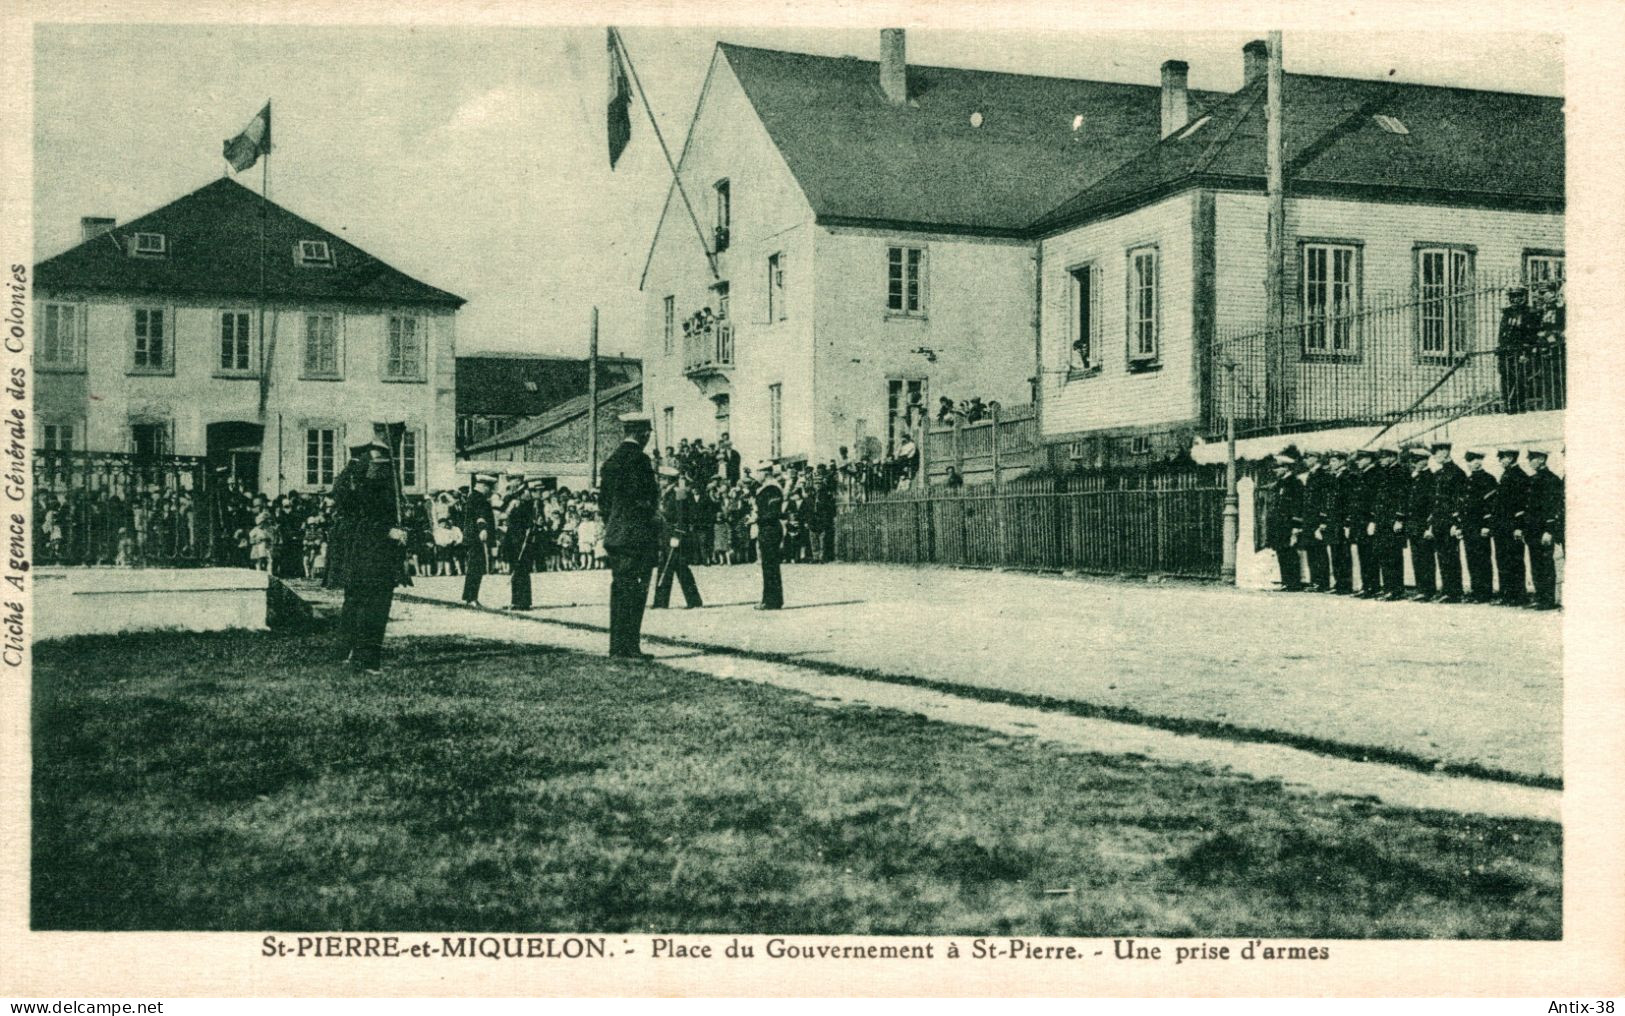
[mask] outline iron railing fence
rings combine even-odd
[[[40,564],[157,567],[195,566],[210,563],[217,541],[216,525],[211,525],[206,460],[200,457],[36,450],[34,457],[35,498],[33,520],[34,557]]]
[[[1530,293],[1530,313],[1521,319],[1523,327],[1502,328],[1511,288],[1520,278],[1485,279],[1446,295],[1386,294],[1306,319],[1299,311],[1283,331],[1257,326],[1219,331],[1211,348],[1212,397],[1204,407],[1203,430],[1212,437],[1224,434],[1227,414],[1234,413],[1238,435],[1249,435],[1495,413],[1563,409],[1566,405],[1566,348],[1561,281]]]

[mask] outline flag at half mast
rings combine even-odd
[[[610,166],[612,171],[630,141],[631,129],[630,107],[631,97],[631,85],[617,45],[616,30],[612,27],[607,30],[609,75],[607,114],[608,151]]]
[[[269,100],[264,107],[237,136],[226,140],[223,145],[223,156],[235,172],[243,172],[256,164],[261,155],[269,154],[271,150],[271,104]]]

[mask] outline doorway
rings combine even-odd
[[[237,421],[227,421],[208,424],[206,434],[206,454],[211,476],[222,476],[234,480],[244,489],[258,490],[260,483],[260,469],[263,435],[263,425]]]

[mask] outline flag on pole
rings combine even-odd
[[[630,140],[631,124],[630,112],[631,86],[616,43],[616,33],[614,28],[609,28],[607,36],[609,69],[609,83],[607,113],[608,150],[610,166],[614,168]]]
[[[254,166],[262,154],[268,154],[271,150],[271,104],[269,100],[264,107],[237,136],[223,141],[223,156],[231,165],[235,172],[241,172]]]

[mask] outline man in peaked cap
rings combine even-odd
[[[1357,449],[1354,454],[1354,466],[1347,474],[1349,508],[1348,513],[1348,530],[1360,576],[1359,598],[1372,599],[1382,591],[1380,568],[1375,551],[1377,528],[1376,513],[1379,491],[1380,474],[1376,467],[1376,452],[1371,449]]]
[[[1412,599],[1429,600],[1437,595],[1436,566],[1431,529],[1429,524],[1432,502],[1434,475],[1429,469],[1430,455],[1427,448],[1417,445],[1409,447],[1410,480],[1407,492],[1406,511],[1407,519],[1405,528],[1415,580],[1416,591]]]
[[[1536,350],[1541,322],[1540,315],[1529,305],[1527,287],[1515,286],[1507,290],[1508,304],[1503,310],[1499,326],[1496,352],[1504,410],[1508,413],[1524,412],[1530,394],[1527,390],[1531,377],[1531,361]]]
[[[623,441],[601,466],[599,504],[604,523],[602,538],[612,575],[610,598],[610,657],[647,658],[640,648],[641,628],[651,575],[657,563],[660,529],[658,514],[659,492],[652,463],[643,450],[652,433],[652,421],[647,413],[622,414]]]
[[[689,564],[699,555],[699,538],[704,521],[702,507],[684,472],[672,466],[664,466],[659,470],[662,489],[660,510],[665,545],[652,605],[656,609],[665,609],[669,605],[674,578],[680,584],[686,608],[692,609],[703,606],[703,601]]]
[[[395,585],[403,576],[402,566],[407,535],[400,526],[396,482],[387,444],[379,441],[367,448],[369,460],[365,469],[336,500],[340,513],[350,520],[346,532],[344,597],[339,630],[347,658],[359,669],[375,674],[380,672],[382,644]]]
[[[1438,440],[1431,448],[1434,471],[1428,526],[1440,578],[1439,602],[1460,603],[1462,598],[1462,575],[1461,542],[1463,534],[1462,507],[1466,491],[1466,474],[1451,458],[1452,444]]]
[[[348,446],[349,459],[344,468],[333,481],[330,491],[335,503],[334,516],[329,531],[327,564],[323,579],[324,587],[341,590],[345,585],[346,555],[352,543],[351,522],[345,507],[351,503],[349,496],[368,471],[373,444],[371,425],[367,424],[362,432],[368,434],[368,438]]]
[[[1297,461],[1295,456],[1284,452],[1273,456],[1270,463],[1274,476],[1269,488],[1271,495],[1266,523],[1266,544],[1276,553],[1282,591],[1293,592],[1302,590],[1302,564],[1297,545],[1303,524],[1303,487],[1294,474]]]
[[[1331,562],[1332,592],[1341,595],[1353,594],[1353,559],[1352,546],[1355,522],[1352,516],[1356,513],[1359,496],[1356,487],[1358,481],[1348,467],[1349,454],[1341,449],[1327,452],[1329,489],[1328,494],[1328,525],[1325,537]]]
[[[1387,600],[1402,599],[1405,594],[1404,562],[1410,501],[1410,477],[1406,464],[1401,462],[1399,447],[1390,445],[1379,448],[1379,457],[1376,503],[1373,517],[1376,523],[1375,548],[1381,582],[1381,596]]]
[[[1489,603],[1493,598],[1492,536],[1494,525],[1495,500],[1498,490],[1495,478],[1483,470],[1484,452],[1470,449],[1463,456],[1468,466],[1460,513],[1468,583],[1467,598],[1473,603]]]
[[[1525,536],[1529,549],[1531,578],[1535,589],[1534,608],[1541,610],[1557,609],[1557,585],[1554,555],[1556,546],[1564,542],[1564,525],[1565,505],[1563,480],[1547,468],[1548,454],[1545,449],[1531,449],[1526,453],[1533,469],[1529,481]]]
[[[784,497],[776,467],[772,462],[762,461],[755,470],[762,481],[754,494],[755,515],[758,532],[759,558],[763,583],[762,599],[755,609],[762,610],[780,610],[783,605],[783,589],[780,565],[783,537],[783,517]]]
[[[510,602],[508,609],[514,611],[532,610],[532,587],[531,576],[538,553],[539,547],[535,531],[537,522],[536,502],[538,482],[522,484],[507,497],[507,528],[502,538],[502,552],[510,567]]]
[[[1516,449],[1500,449],[1497,454],[1501,469],[1494,503],[1492,532],[1496,567],[1499,577],[1498,599],[1503,605],[1522,606],[1527,600],[1527,576],[1525,562],[1525,533],[1530,477],[1519,464],[1520,452]]]
[[[476,474],[472,481],[473,489],[466,502],[460,527],[464,535],[465,559],[464,585],[461,598],[463,603],[477,606],[484,576],[489,568],[489,558],[496,535],[496,526],[491,501],[491,495],[496,478],[486,474]]]
[[[1330,544],[1335,482],[1323,465],[1323,455],[1313,449],[1304,451],[1304,470],[1300,477],[1305,493],[1303,534],[1299,544],[1306,550],[1311,586],[1316,592],[1328,592],[1332,591]]]

